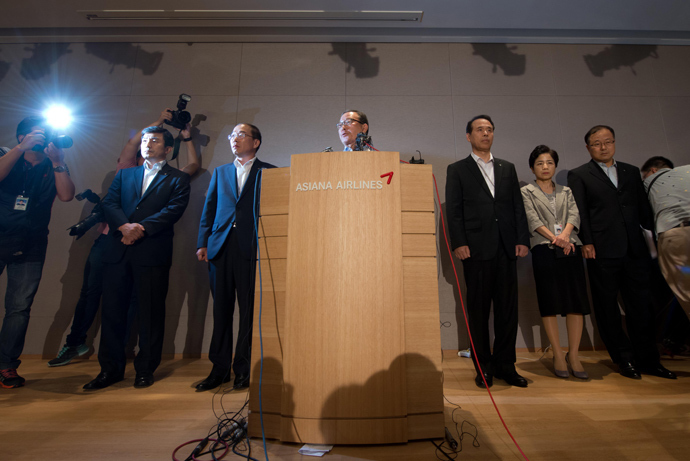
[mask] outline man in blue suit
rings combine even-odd
[[[141,152],[145,165],[119,170],[102,204],[105,216],[110,228],[103,254],[104,270],[101,340],[98,354],[101,371],[96,378],[84,386],[85,390],[102,389],[122,380],[126,363],[125,346],[128,307],[133,289],[137,295],[140,325],[139,351],[134,362],[136,373],[134,387],[143,388],[153,384],[153,373],[161,360],[165,319],[165,303],[168,287],[169,270],[172,262],[173,227],[187,208],[190,192],[190,175],[167,165],[166,156],[173,150],[174,138],[165,128],[154,126],[142,130]]]
[[[213,367],[208,377],[195,387],[200,391],[212,389],[231,379],[231,365],[235,374],[234,389],[248,388],[249,382],[253,317],[254,283],[256,254],[255,211],[258,207],[257,176],[260,170],[275,167],[256,158],[262,139],[258,128],[249,124],[238,124],[228,138],[235,158],[235,162],[217,167],[213,172],[200,223],[197,247],[198,260],[208,262],[211,289],[214,299],[214,324],[209,354]],[[233,315],[236,298],[239,306],[240,322],[234,360],[232,360],[233,338]]]

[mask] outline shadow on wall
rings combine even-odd
[[[85,43],[85,49],[87,53],[95,56],[108,62],[112,65],[111,72],[113,71],[116,65],[123,65],[127,68],[135,67],[142,71],[143,75],[151,75],[156,72],[163,59],[164,53],[159,51],[149,52],[142,50],[140,46],[131,44],[113,43]],[[134,53],[136,57],[134,64],[127,58]]]
[[[455,301],[456,324],[458,343],[458,349],[462,350],[470,347],[470,343],[465,316],[462,309],[462,305],[466,305],[466,288],[462,263],[458,258],[452,261],[444,239],[439,241],[438,259],[444,280],[453,287],[453,294]],[[437,234],[443,236],[442,222],[437,212]],[[444,202],[441,206],[444,218],[446,215],[446,205]],[[446,226],[446,234],[448,237],[448,242],[450,245],[450,234]],[[444,323],[440,327],[445,328],[453,327]],[[455,264],[455,272],[453,269],[453,261]],[[456,281],[456,273],[457,275],[457,284]]]
[[[23,59],[20,73],[23,78],[27,80],[38,80],[50,74],[52,65],[58,61],[61,57],[72,52],[69,48],[71,43],[40,43],[33,45],[33,48],[25,48],[26,51],[31,51],[32,55],[28,58]]]
[[[163,353],[167,355],[175,353],[182,349],[183,358],[199,358],[202,352],[203,342],[210,292],[208,276],[208,263],[200,262],[196,256],[198,228],[211,175],[208,170],[200,170],[192,179],[190,201],[185,213],[175,226],[175,234],[173,248],[173,262],[169,277],[169,289],[166,302],[166,320]],[[184,345],[180,348],[175,345],[178,330],[183,319],[182,312],[186,300],[187,306],[186,325],[181,326],[186,333]]]
[[[144,75],[151,75],[156,72],[163,58],[163,53],[159,51],[153,52],[148,52],[135,45],[119,43],[84,43],[85,49],[88,54],[104,60],[112,65],[111,73],[118,64],[130,68],[135,67],[141,70]],[[27,80],[38,80],[50,74],[52,65],[56,63],[62,56],[72,53],[70,49],[71,43],[43,43],[33,45],[33,48],[25,48],[33,54],[31,56],[22,60],[21,71],[21,76]],[[0,81],[6,73],[2,73],[2,64],[0,64]],[[8,70],[10,63],[5,63]],[[134,55],[137,59],[131,59]]]
[[[563,170],[559,170],[556,174],[554,179],[556,183],[565,186],[567,186],[567,177],[570,170],[564,169]]]
[[[380,62],[379,57],[370,56],[369,52],[376,51],[376,48],[367,48],[367,43],[332,43],[333,51],[329,52],[329,55],[336,55],[344,62],[348,65],[346,72],[350,73],[354,67],[355,78],[372,78],[377,76],[379,72]]]
[[[634,68],[635,64],[649,57],[658,59],[657,45],[611,45],[595,55],[584,55],[584,60],[592,74],[597,77],[603,77],[606,71],[614,70],[618,70],[622,67],[630,67],[633,75],[637,75]]]
[[[526,64],[526,56],[512,52],[518,48],[517,46],[509,46],[505,44],[491,44],[472,44],[473,50],[473,55],[478,55],[494,66],[491,73],[496,73],[498,68],[500,67],[505,76],[519,76],[525,74]]]
[[[70,247],[67,267],[61,279],[62,289],[59,307],[48,330],[43,346],[42,358],[54,358],[62,345],[64,333],[70,331],[74,315],[75,307],[79,298],[83,281],[85,265],[93,242],[98,236],[99,225],[96,225],[79,240],[73,239]],[[86,344],[91,347],[95,346],[94,340],[100,324],[98,315],[87,335]],[[115,175],[114,169],[106,175],[102,183],[100,196],[103,197],[107,191]],[[94,205],[86,200],[83,207],[79,220],[74,223],[79,222],[85,218],[92,212]]]
[[[10,62],[0,60],[0,82],[5,78],[9,71],[11,66]]]
[[[207,120],[207,116],[203,114],[195,114],[191,122],[192,129],[191,134],[194,141],[197,152],[201,152],[201,147],[207,147],[210,141],[210,136],[201,133],[198,127],[200,123]]]

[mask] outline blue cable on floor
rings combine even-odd
[[[263,168],[258,171],[255,183],[253,213],[254,211],[254,223],[257,248],[257,259],[260,285],[259,304],[259,326],[260,348],[260,366],[259,389],[259,412],[261,424],[263,446],[266,460],[268,461],[268,457],[263,417],[262,404],[262,388],[263,366],[263,351],[262,328],[261,324],[262,316],[262,283],[261,262],[261,258],[258,231],[257,206],[257,186],[260,191],[260,186],[262,179]]]

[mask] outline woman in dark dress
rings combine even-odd
[[[580,220],[578,210],[570,188],[553,183],[553,178],[558,162],[558,154],[547,146],[539,145],[530,153],[529,164],[536,180],[521,189],[529,226],[533,268],[536,285],[539,308],[547,335],[552,347],[554,356],[554,371],[557,377],[568,378],[570,369],[575,377],[588,380],[588,376],[579,360],[578,353],[583,327],[583,316],[591,312],[587,298],[584,266],[579,248],[582,244],[577,235]],[[557,315],[565,316],[568,334],[568,353],[564,353],[560,343]]]

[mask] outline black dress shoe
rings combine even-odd
[[[196,386],[197,391],[205,391],[210,390],[216,388],[222,384],[230,381],[231,377],[230,371],[223,375],[225,376],[212,373],[204,380]]]
[[[642,368],[640,369],[641,373],[655,376],[668,379],[678,379],[675,373],[667,369],[660,364],[654,365],[656,366]]]
[[[475,378],[475,382],[477,386],[481,388],[485,388],[484,379],[483,381],[482,376],[481,374],[477,374]],[[487,373],[483,373],[486,384],[488,387],[492,387],[493,383],[493,376]]]
[[[622,376],[633,379],[641,379],[641,375],[635,367],[631,362],[620,362],[619,365],[619,372]]]
[[[525,388],[529,385],[526,379],[517,373],[517,371],[512,371],[512,372],[502,375],[497,374],[496,377],[503,380],[508,384],[512,386],[520,387]]]
[[[105,388],[111,386],[111,385],[123,380],[123,375],[109,372],[102,372],[97,375],[97,377],[88,383],[83,386],[83,390],[97,390]]]
[[[238,390],[245,389],[249,387],[249,375],[238,375],[235,379],[233,386],[233,389]]]
[[[135,379],[133,387],[138,388],[145,388],[149,387],[154,383],[154,379],[152,375],[148,374],[142,375],[137,375]]]

